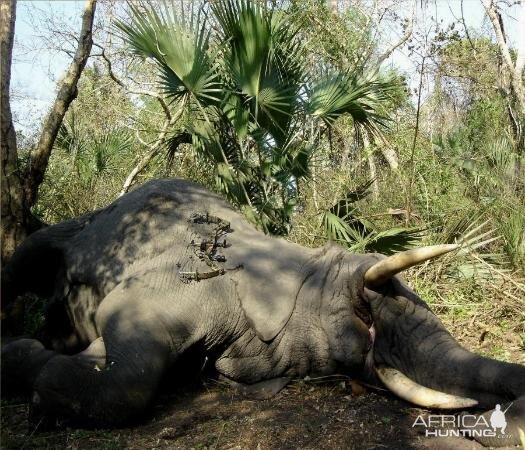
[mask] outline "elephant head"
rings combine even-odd
[[[476,440],[486,445],[499,446],[519,443],[518,428],[525,430],[525,366],[498,361],[477,355],[460,346],[422,300],[396,274],[423,261],[457,249],[459,245],[439,245],[412,250],[382,259],[373,265],[367,264],[356,275],[360,279],[362,300],[368,305],[373,322],[373,354],[369,358],[376,374],[386,387],[398,396],[410,402],[424,407],[440,409],[493,408],[501,403],[513,402],[507,413],[509,429],[504,436],[477,436]],[[490,417],[491,411],[484,416]]]

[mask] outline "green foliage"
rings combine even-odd
[[[377,41],[373,39],[372,23],[363,12],[349,4],[340,14],[335,14],[328,1],[312,0],[291,0],[287,12],[287,20],[301,30],[301,36],[307,51],[307,60],[316,75],[323,72],[326,63],[341,70],[345,70],[351,65],[358,65],[372,55],[377,46]]]
[[[123,129],[107,130],[103,130],[100,136],[92,136],[84,134],[85,133],[75,125],[74,116],[72,121],[66,120],[60,128],[55,144],[55,149],[66,153],[72,158],[75,171],[80,179],[87,184],[91,183],[99,177],[115,168],[114,165],[119,158],[131,148],[133,139],[129,132]]]
[[[210,32],[206,27],[206,20],[201,18],[200,11],[196,16],[193,12],[187,22],[184,17],[178,18],[175,13],[167,8],[151,8],[139,9],[131,5],[131,10],[135,17],[141,19],[135,21],[132,27],[120,22],[116,23],[128,38],[131,47],[136,54],[151,58],[156,61],[160,71],[160,84],[165,94],[169,97],[179,98],[190,93],[200,100],[213,103],[219,101],[220,86],[208,52],[209,48]]]
[[[299,36],[299,28],[289,22],[283,12],[258,2],[223,0],[211,3],[212,19],[192,11],[188,17],[167,4],[132,8],[132,24],[117,22],[117,27],[135,54],[154,60],[159,70],[159,84],[167,96],[186,100],[193,120],[186,129],[193,137],[193,148],[214,166],[216,189],[223,193],[266,231],[275,234],[288,233],[290,220],[296,204],[297,185],[308,177],[313,154],[321,132],[331,127],[338,118],[345,115],[351,117],[355,126],[377,132],[386,120],[377,110],[399,83],[391,77],[382,77],[358,67],[342,72],[327,64],[323,80],[313,83],[305,61],[305,48]],[[218,33],[210,34],[210,22],[216,27]],[[310,138],[304,138],[310,130]]]
[[[311,230],[300,242],[321,244],[326,239],[336,240],[352,251],[376,251],[388,253],[409,247],[421,239],[431,243],[461,240],[470,227],[490,221],[480,234],[493,231],[486,239],[499,238],[474,249],[484,254],[507,255],[486,261],[499,267],[523,267],[523,164],[509,136],[506,105],[488,84],[495,82],[494,45],[484,38],[474,38],[478,60],[474,60],[468,40],[445,40],[439,52],[442,106],[456,93],[449,81],[456,75],[474,82],[460,84],[464,98],[458,120],[432,136],[421,132],[414,152],[414,217],[410,225],[384,212],[404,207],[414,112],[405,88],[394,72],[384,74],[349,62],[376,48],[362,15],[351,8],[336,16],[323,2],[291,2],[287,9],[273,9],[261,3],[242,1],[219,1],[207,8],[180,9],[166,2],[157,8],[131,5],[132,23],[118,22],[119,30],[135,54],[153,61],[159,86],[177,108],[183,103],[187,109],[166,143],[167,162],[157,158],[142,179],[157,175],[189,177],[215,187],[268,232],[286,234],[291,224]],[[86,70],[79,87],[79,96],[60,131],[36,212],[51,222],[84,213],[112,201],[141,151],[127,127],[130,115],[153,139],[158,129],[155,117],[162,112],[154,99],[130,100],[95,66]],[[364,132],[373,134],[383,130],[400,154],[400,172],[390,173],[379,166],[379,197],[371,196],[368,188],[359,193],[347,186],[369,187],[370,172],[360,162],[358,136]],[[389,120],[396,110],[396,123]]]
[[[438,74],[445,78],[445,89],[450,89],[449,93],[459,86],[447,82],[455,79],[468,80],[468,82],[460,84],[472,100],[479,100],[488,98],[495,98],[497,94],[494,89],[501,75],[499,65],[499,47],[488,38],[480,36],[473,36],[472,40],[454,35],[451,39],[443,39],[437,53],[439,60]]]
[[[370,195],[369,189],[373,182],[369,181],[349,192],[323,215],[322,224],[329,239],[337,241],[353,252],[375,252],[389,254],[405,250],[415,245],[421,238],[421,230],[417,228],[391,227],[381,230],[370,221],[360,216],[359,208],[356,203]]]
[[[127,128],[122,125],[126,116],[134,107],[131,101],[117,89],[112,81],[102,75],[96,66],[85,70],[80,82],[78,98],[69,110],[57,136],[44,182],[40,189],[38,202],[33,211],[46,222],[52,223],[84,214],[107,204],[115,198],[123,182],[133,163],[133,156],[137,149],[137,144]]]
[[[525,205],[507,205],[500,210],[502,214],[500,217],[502,218],[500,231],[501,231],[504,241],[505,250],[508,256],[511,260],[513,266],[520,269],[525,273]]]
[[[332,125],[340,117],[345,114],[349,114],[353,119],[356,125],[361,125],[375,132],[377,125],[384,125],[386,118],[377,113],[381,108],[381,104],[389,100],[391,91],[396,87],[391,79],[384,81],[376,74],[367,75],[342,73],[332,73],[321,78],[313,84],[309,98],[308,111],[312,116],[320,118],[328,125]]]

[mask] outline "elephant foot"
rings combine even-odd
[[[249,385],[240,383],[223,377],[223,379],[239,393],[247,398],[257,400],[264,400],[272,398],[280,392],[290,381],[290,379],[285,377],[281,377],[263,381]]]
[[[38,341],[33,339],[21,338],[10,342],[2,346],[1,355],[2,365],[1,369],[2,389],[2,396],[6,397],[29,396],[35,381],[43,366],[52,358],[57,355],[54,351],[48,350]]]

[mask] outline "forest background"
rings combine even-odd
[[[155,177],[186,177],[222,194],[263,230],[311,247],[335,240],[353,252],[392,253],[412,246],[456,242],[464,244],[461,251],[407,273],[407,279],[460,339],[479,352],[501,359],[525,362],[525,199],[524,154],[525,94],[523,72],[525,56],[523,5],[518,1],[464,0],[427,0],[269,1],[256,7],[271,10],[277,26],[268,30],[268,47],[248,44],[262,29],[238,29],[247,53],[252,52],[256,61],[238,61],[224,49],[222,25],[211,17],[210,2],[88,2],[18,2],[15,19],[3,4],[2,46],[12,44],[12,53],[3,50],[2,108],[9,106],[15,133],[11,137],[4,108],[2,112],[2,224],[4,260],[24,236],[43,223],[52,224],[106,206],[121,194]],[[160,38],[152,27],[156,13],[171,29],[165,44],[146,45]],[[245,73],[256,63],[267,64],[266,80],[258,84]],[[39,322],[38,304],[28,318],[28,332]],[[6,76],[5,57],[12,57],[11,87]],[[274,56],[283,66],[272,75],[269,60]],[[186,66],[194,70],[188,78],[181,75]],[[173,53],[172,65],[164,56]],[[219,99],[217,91],[230,93]],[[242,9],[245,2],[232,2]]]

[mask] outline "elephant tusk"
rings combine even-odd
[[[376,367],[376,372],[381,381],[395,394],[404,400],[423,407],[442,409],[456,409],[473,407],[479,403],[476,400],[468,398],[445,393],[420,385],[407,377],[396,369],[384,367]]]
[[[388,257],[379,261],[368,269],[364,276],[365,285],[369,287],[379,286],[396,274],[413,266],[421,263],[425,261],[442,255],[457,249],[461,246],[458,244],[444,244],[440,245],[429,246],[408,250]]]

